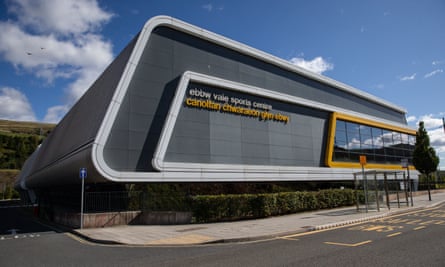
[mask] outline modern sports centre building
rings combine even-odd
[[[73,107],[39,148],[28,160],[17,180],[16,187],[33,191],[43,188],[80,184],[79,169],[84,167],[88,172],[86,184],[117,184],[163,182],[246,182],[269,181],[333,181],[353,179],[353,173],[360,170],[359,155],[367,155],[367,168],[401,170],[401,158],[407,158],[411,163],[416,131],[407,126],[405,110],[379,98],[329,78],[307,71],[279,58],[216,34],[170,17],[158,16],[149,20],[139,34],[134,38]]]

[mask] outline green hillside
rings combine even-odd
[[[4,120],[0,120],[0,199],[7,198],[11,194],[7,194],[13,186],[15,178],[19,172],[27,158],[31,155],[42,141],[52,130],[55,126],[55,124],[40,123],[34,122],[21,122]]]
[[[13,134],[23,134],[38,135],[47,136],[51,130],[55,127],[55,124],[44,123],[32,122],[22,122],[18,121],[0,120],[0,134],[8,133]]]

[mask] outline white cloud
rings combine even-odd
[[[445,63],[445,61],[441,60],[443,61],[439,60],[435,60],[437,61],[433,61],[432,64],[433,66],[437,65],[441,65]]]
[[[424,123],[425,128],[428,129],[436,128],[440,126],[442,126],[442,118],[436,118],[435,115],[431,114],[426,114],[428,115],[424,115],[419,118],[419,121],[423,121]]]
[[[418,121],[416,123],[417,128],[420,121],[424,122],[425,129],[427,130],[430,140],[430,144],[436,151],[440,159],[440,166],[445,166],[445,132],[443,128],[443,124],[442,117],[444,113],[437,114],[430,114],[424,115],[419,117]]]
[[[213,4],[209,3],[207,4],[201,6],[201,7],[209,12],[212,12],[213,10],[220,11],[224,10],[224,6],[220,6],[215,8],[215,6]]]
[[[429,78],[437,74],[442,73],[443,73],[443,69],[439,69],[435,70],[431,72],[424,75],[424,78]]]
[[[402,81],[414,80],[417,74],[418,73],[415,73],[409,76],[404,76],[399,78],[401,82]]]
[[[2,87],[4,88],[0,88],[0,118],[8,120],[29,121],[35,121],[36,119],[35,115],[29,102],[26,96],[22,93],[16,89],[7,87]]]
[[[408,116],[407,118],[407,122],[415,122],[417,119],[417,117],[415,116]]]
[[[12,0],[7,2],[9,12],[16,16],[16,20],[0,21],[0,32],[9,38],[0,38],[0,57],[9,62],[18,70],[32,75],[50,84],[56,79],[65,79],[69,84],[64,88],[66,96],[64,106],[70,107],[89,87],[103,70],[113,59],[112,44],[97,33],[103,24],[107,23],[112,18],[113,14],[100,9],[96,0],[69,0],[63,1],[41,0]],[[50,113],[46,117],[53,117]]]
[[[100,29],[101,25],[108,22],[112,18],[113,14],[105,11],[100,8],[96,0],[66,0],[62,1],[46,0],[11,0],[8,8],[9,12],[15,14],[21,26],[28,27],[34,31],[44,34],[50,32],[66,36],[73,34],[75,35],[93,31]]]
[[[47,113],[43,120],[45,122],[51,123],[55,123],[59,122],[68,111],[71,108],[67,105],[58,105],[60,106],[55,106],[48,108]]]
[[[312,60],[308,61],[303,58],[295,57],[289,60],[292,64],[301,67],[309,71],[314,72],[318,74],[321,74],[326,71],[332,70],[335,66],[333,64],[328,62],[321,57],[317,57]]]
[[[381,83],[376,85],[375,84],[374,88],[379,89],[380,89],[380,90],[385,88],[385,85]]]
[[[210,2],[209,4],[206,4],[201,7],[209,12],[211,12],[213,10],[213,6]]]

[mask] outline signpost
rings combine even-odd
[[[368,198],[367,193],[368,195],[367,184],[367,178],[364,170],[364,166],[367,164],[367,160],[365,155],[360,155],[360,157],[359,158],[362,169],[362,173],[364,184],[365,208],[366,214],[368,211]]]
[[[407,169],[407,173],[408,187],[411,197],[411,206],[413,206],[412,186],[410,179],[409,167],[409,163],[407,158],[402,158],[401,161],[402,168],[406,168]]]
[[[87,177],[87,169],[83,167],[84,168],[80,168],[79,173],[79,177],[81,180],[81,185],[82,183],[81,190],[81,212],[80,225],[80,229],[83,229],[83,222],[84,204],[84,184],[85,180]]]

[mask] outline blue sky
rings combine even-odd
[[[243,43],[384,99],[406,109],[409,125],[416,129],[419,120],[423,120],[430,135],[431,142],[440,156],[442,169],[445,169],[445,133],[441,126],[442,119],[445,115],[445,0],[408,1],[404,0],[367,1],[347,0],[340,1],[320,0],[296,1],[207,1],[143,1],[129,0],[123,1],[67,0],[63,1],[43,0],[7,0],[0,3],[0,119],[58,122],[103,70],[123,48],[140,30],[148,19],[156,15],[169,15]]]

